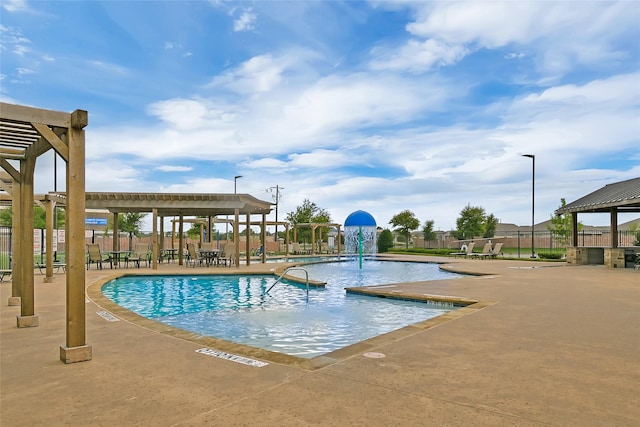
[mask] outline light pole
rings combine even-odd
[[[234,177],[234,195],[237,194],[237,180],[242,177],[241,175],[237,175],[235,176]],[[228,224],[229,226],[228,219],[228,215],[225,217],[227,218],[226,225],[226,241],[229,241],[228,237]]]
[[[531,234],[531,258],[535,258],[534,240],[535,222],[535,154],[523,154],[524,157],[532,158],[532,211]]]
[[[275,202],[275,223],[276,221],[275,228],[275,241],[278,242],[278,233],[277,235],[278,226],[277,221],[278,223],[278,203],[279,205],[280,190],[284,189],[278,185],[277,185],[275,187],[271,187],[267,190],[272,192],[275,188],[275,194],[274,198]]]

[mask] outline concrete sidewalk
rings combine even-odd
[[[364,426],[640,426],[640,272],[629,269],[610,270],[600,266],[568,266],[564,264],[502,260],[467,260],[417,257],[413,259],[445,262],[449,269],[488,274],[460,279],[385,286],[385,292],[444,295],[482,301],[478,308],[425,328],[411,327],[337,353],[332,363],[318,369],[306,369],[295,364],[271,362],[265,367],[254,367],[198,353],[203,344],[121,316],[120,321],[110,322],[95,313],[106,309],[91,299],[87,304],[87,342],[94,352],[92,361],[66,365],[59,361],[59,348],[65,341],[65,275],[56,275],[54,283],[41,283],[36,275],[36,310],[40,327],[19,329],[15,326],[20,307],[6,306],[12,283],[0,282],[0,426],[17,426]],[[86,277],[88,284],[123,271],[91,270]],[[185,271],[185,267],[163,265],[161,272]],[[250,271],[269,271],[274,265],[251,265]],[[383,354],[381,358],[366,358],[367,351]],[[209,268],[202,272],[234,271],[238,270]]]

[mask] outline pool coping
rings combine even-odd
[[[118,271],[96,279],[88,284],[86,290],[87,297],[95,304],[117,318],[151,331],[202,345],[211,349],[273,363],[299,367],[308,370],[320,369],[402,339],[476,312],[494,304],[494,301],[480,301],[458,297],[429,294],[418,294],[388,290],[394,283],[353,288],[344,288],[348,292],[367,296],[427,302],[450,303],[459,308],[433,318],[406,326],[312,358],[302,358],[290,355],[191,332],[144,317],[119,305],[102,294],[102,288],[106,283],[124,276],[162,276],[166,275],[193,276],[226,275],[274,275],[277,279],[290,265],[285,265],[263,271],[238,271],[192,272],[188,271],[180,272]],[[285,276],[287,280],[306,282],[294,276]],[[314,281],[316,286],[324,286],[323,282]],[[456,272],[452,266],[448,271]]]

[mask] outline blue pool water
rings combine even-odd
[[[363,270],[354,272],[355,262],[305,265],[312,280],[328,281],[326,288],[311,288],[307,299],[306,286],[286,281],[277,284],[269,293],[265,293],[277,279],[271,275],[205,275],[183,276],[125,276],[109,282],[102,287],[103,294],[118,304],[145,317],[196,333],[300,357],[310,358],[443,314],[456,308],[451,306],[347,294],[343,287],[410,281],[443,279],[457,275],[440,271],[436,264],[366,261]],[[390,270],[402,276],[387,277],[384,270]]]

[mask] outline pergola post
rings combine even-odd
[[[235,259],[235,266],[239,268],[239,258],[240,252],[239,243],[240,245],[239,236],[239,209],[235,208],[234,212],[233,235],[234,239]]]
[[[158,230],[158,208],[154,208],[152,211],[152,258],[151,263],[153,271],[158,269],[159,250],[159,246],[158,239],[159,241]]]
[[[54,219],[54,214],[55,202],[48,198],[45,202],[45,207],[46,213],[45,217],[46,235],[45,243],[46,247],[46,273],[43,279],[43,283],[50,283],[54,281],[53,272],[53,241]]]
[[[261,263],[266,263],[266,252],[267,254],[266,245],[266,214],[262,214],[261,236],[262,253],[261,254]]]
[[[35,168],[36,158],[28,155],[26,158],[20,161],[20,174],[21,178],[20,193],[20,212],[21,216],[19,220],[22,224],[18,238],[25,243],[21,245],[18,257],[14,260],[14,264],[20,272],[21,306],[21,314],[17,318],[17,325],[19,328],[26,327],[34,327],[39,325],[39,320],[35,313],[34,288],[34,256],[32,244],[25,244],[33,241],[34,201],[34,189],[33,180]]]
[[[9,299],[8,306],[17,306],[21,305],[21,285],[23,280],[20,269],[16,265],[16,260],[21,256],[23,243],[22,238],[22,230],[23,225],[22,221],[12,221],[12,234],[18,238],[13,238],[12,259],[12,295]],[[21,186],[18,172],[7,164],[3,166],[11,171],[14,178],[13,186],[12,205],[13,216],[16,218],[21,218],[21,200],[20,190]]]
[[[246,228],[245,232],[246,236],[245,243],[245,251],[246,265],[249,266],[250,264],[250,260],[251,252],[250,254],[251,245],[250,236],[251,238],[250,229],[250,215],[248,212],[246,215]]]
[[[66,363],[71,363],[92,360],[92,347],[86,344],[86,314],[85,291],[85,213],[85,135],[84,128],[88,123],[88,115],[86,111],[76,110],[71,116],[71,125],[67,133],[68,155],[66,169],[67,191],[66,226],[66,255],[67,259],[66,300],[67,317],[66,324],[66,345],[60,347],[60,359]]]

